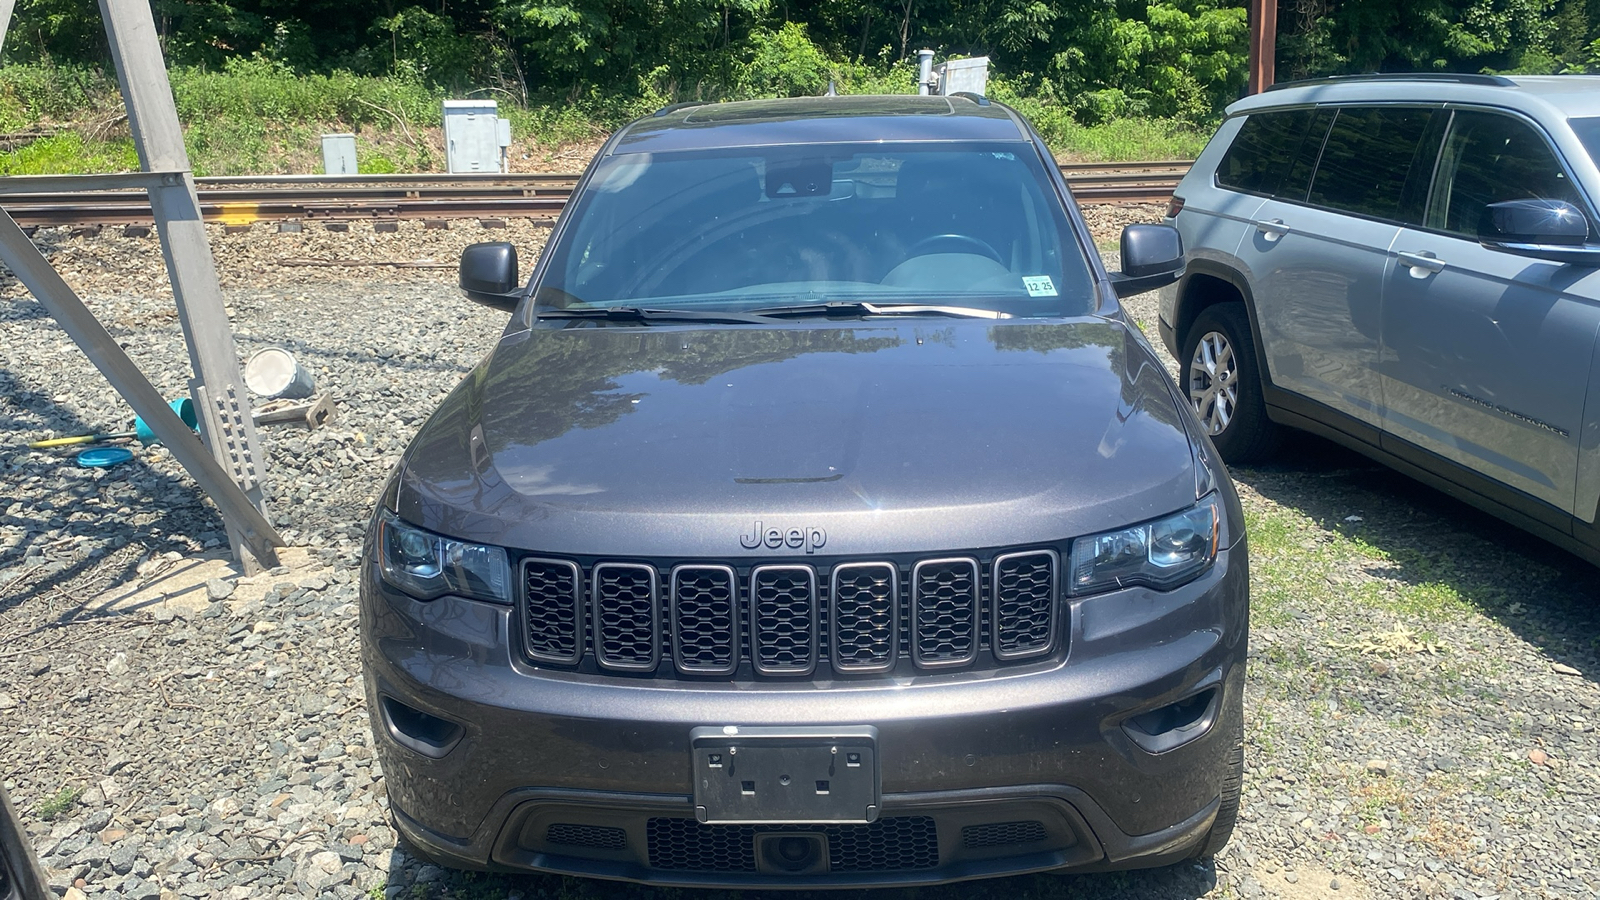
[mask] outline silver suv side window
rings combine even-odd
[[[1226,188],[1300,202],[1304,201],[1309,181],[1333,115],[1332,110],[1308,108],[1254,113],[1249,116],[1218,166],[1215,177],[1218,185]]]
[[[1508,116],[1489,112],[1459,111],[1455,112],[1434,181],[1433,195],[1425,224],[1430,228],[1476,238],[1488,204],[1510,200],[1527,199],[1565,200],[1583,210],[1584,205],[1561,164],[1543,138],[1530,125]]]
[[[1428,128],[1438,109],[1382,106],[1340,108],[1328,134],[1308,196],[1309,203],[1374,218],[1410,223],[1420,219],[1423,198],[1437,148],[1437,134]]]

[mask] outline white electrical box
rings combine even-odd
[[[981,96],[986,96],[989,61],[988,56],[950,60],[935,67],[935,75],[939,84],[939,94],[947,96],[962,92],[972,93]]]
[[[504,164],[504,150],[509,144],[509,121],[498,117],[496,101],[490,100],[445,100],[443,104],[444,134],[446,143],[448,172],[452,173],[501,172]]]
[[[355,137],[353,134],[324,134],[321,139],[325,175],[353,175],[358,174]]]

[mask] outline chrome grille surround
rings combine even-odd
[[[673,661],[678,672],[691,675],[730,675],[738,668],[740,643],[739,578],[730,566],[693,564],[673,567],[670,580],[671,627],[674,638]]]
[[[975,558],[962,557],[919,561],[912,570],[912,657],[918,667],[927,669],[963,666],[975,661],[979,649],[981,584],[979,563]]]
[[[655,568],[645,564],[606,562],[595,565],[591,577],[595,658],[603,668],[619,671],[652,672],[659,666],[661,644],[658,587],[659,581]]]
[[[525,652],[532,661],[566,665],[574,664],[580,659],[585,648],[583,623],[582,572],[575,563],[563,560],[530,558],[521,561]]]
[[[990,594],[992,601],[993,652],[998,659],[1008,661],[1028,658],[1048,653],[1054,648],[1056,632],[1055,623],[1060,581],[1058,555],[1051,550],[1029,550],[997,556],[992,565]]]
[[[819,640],[819,610],[815,570],[805,565],[763,565],[753,568],[750,578],[751,657],[755,670],[764,675],[807,676],[816,669]]]
[[[830,588],[831,609],[830,624],[831,663],[839,671],[855,673],[880,672],[890,670],[899,658],[899,568],[891,563],[868,562],[864,563],[843,563],[833,567]]]

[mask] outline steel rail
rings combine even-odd
[[[520,218],[552,219],[564,206],[579,176],[571,174],[489,174],[480,175],[240,176],[196,179],[204,219],[231,225],[295,219],[352,221],[385,219]],[[145,191],[115,190],[66,194],[46,192],[3,194],[0,203],[23,226],[141,224],[153,221]],[[1076,198],[1085,205],[1163,201],[1169,198],[1185,170],[1182,160],[1141,163],[1063,164],[1061,168]]]

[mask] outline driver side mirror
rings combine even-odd
[[[459,268],[459,285],[468,298],[483,305],[508,312],[513,311],[521,297],[518,274],[518,261],[515,247],[510,242],[482,242],[470,245],[462,252]]]
[[[1112,285],[1118,297],[1123,298],[1163,287],[1176,281],[1182,274],[1185,268],[1181,235],[1174,226],[1162,224],[1136,224],[1128,226],[1122,231],[1120,248],[1122,272],[1110,274]]]
[[[1484,210],[1479,229],[1479,241],[1489,249],[1542,260],[1588,266],[1600,266],[1600,249],[1585,244],[1589,237],[1589,223],[1583,213],[1571,203],[1559,200],[1520,199],[1489,204]]]

